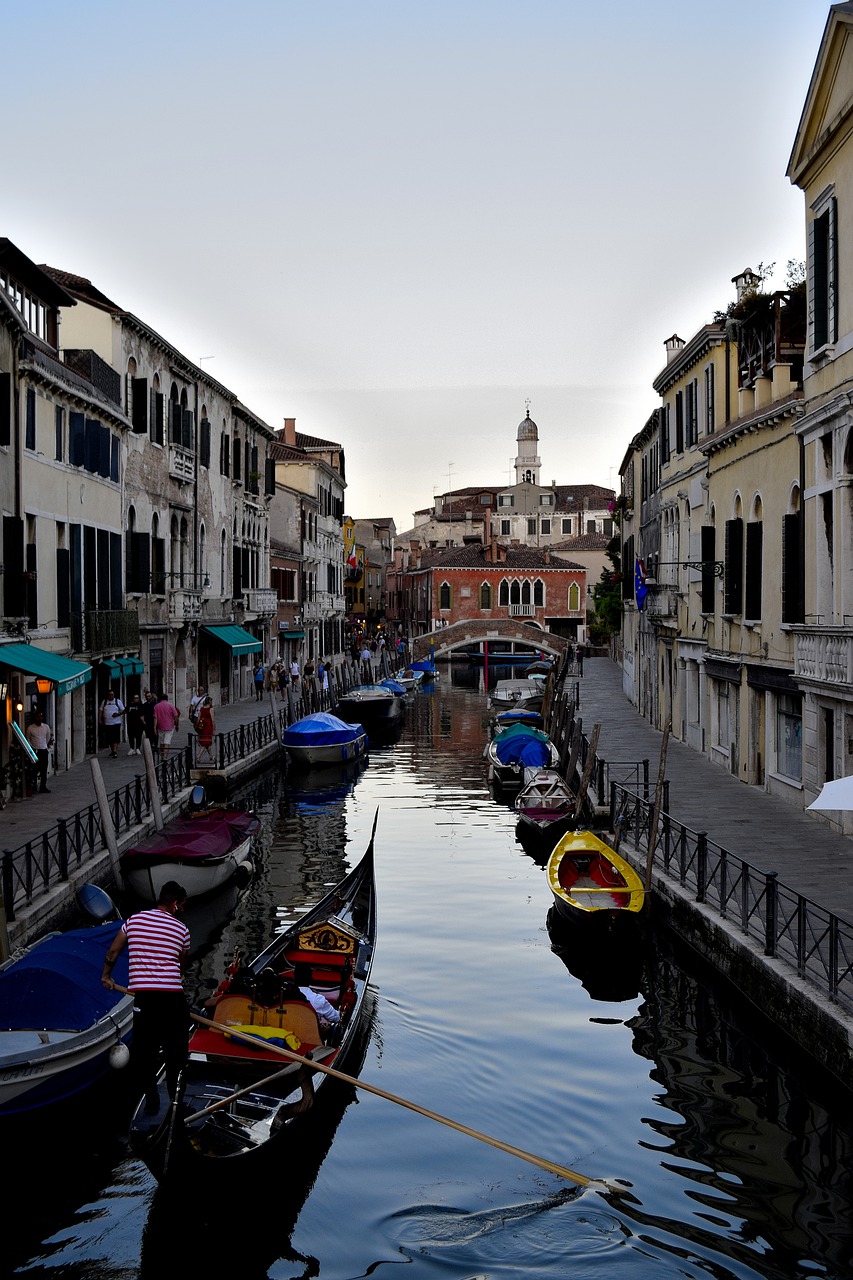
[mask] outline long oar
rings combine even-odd
[[[411,1101],[353,1077],[338,1070],[264,1041],[264,1046],[267,1050],[309,1067],[313,1071],[318,1071],[392,1102],[449,1127],[584,1187],[620,1192],[619,1186],[605,1180],[596,1180],[483,1133],[421,1106]],[[193,1020],[200,1025],[212,1028],[258,1047],[258,1038],[197,1014],[191,1014]]]

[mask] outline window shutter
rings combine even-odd
[[[96,537],[96,531],[94,527],[86,525],[82,527],[83,539],[83,595],[84,607],[88,610],[93,610],[97,608],[97,587],[98,583],[97,572]]]
[[[29,449],[36,450],[36,391],[32,388],[28,388],[26,392],[25,446]]]
[[[100,422],[87,418],[85,422],[85,469],[94,474],[98,474],[100,463]]]
[[[110,534],[108,530],[98,528],[97,533],[97,609],[102,610],[108,610],[112,608],[111,597],[110,550]]]
[[[726,548],[725,581],[725,613],[730,614],[740,614],[742,610],[743,588],[743,519],[735,519],[726,522],[725,530]]]
[[[37,548],[34,543],[27,543],[25,550],[26,554],[26,575],[25,579],[26,611],[28,618],[29,626],[33,628],[38,626],[38,617]]]
[[[713,613],[715,606],[715,590],[716,530],[714,526],[701,526],[701,602],[700,607],[702,613]]]
[[[839,278],[838,271],[837,201],[835,197],[831,198],[827,215],[827,339],[832,344],[838,341],[838,305],[837,294]]]
[[[782,523],[782,622],[791,624],[802,623],[804,619],[804,603],[801,564],[801,517],[799,513],[785,514]]]
[[[762,608],[762,570],[763,522],[753,521],[746,525],[746,564],[744,602],[744,617],[755,621],[761,618]]]
[[[12,404],[12,385],[11,374],[7,372],[0,372],[0,446],[7,446],[11,444]]]
[[[233,579],[232,596],[237,599],[242,593],[242,562],[241,549],[236,546],[233,549]]]
[[[110,532],[109,537],[110,579],[111,609],[120,610],[123,606],[122,569],[122,538],[120,533]]]
[[[156,594],[164,595],[166,582],[165,571],[165,538],[151,536],[151,590]]]
[[[191,452],[194,448],[194,414],[192,410],[182,408],[181,413],[181,442],[184,448]]]
[[[275,465],[274,460],[270,458],[265,458],[265,494],[275,494]]]
[[[76,523],[69,526],[71,608],[73,612],[79,612],[82,608],[83,589],[82,584],[82,526]]]
[[[109,478],[110,474],[111,438],[111,434],[109,428],[103,424],[99,424],[98,442],[99,448],[98,474],[104,478]]]
[[[163,392],[152,390],[150,434],[152,441],[160,446],[164,445],[164,412],[165,400]]]
[[[10,617],[22,617],[25,611],[24,576],[24,527],[22,518],[14,516],[3,516],[3,545],[4,573],[2,579],[3,586],[4,614]]]
[[[56,548],[57,603],[57,623],[59,627],[70,627],[70,554],[68,548]]]
[[[675,395],[676,437],[676,443],[675,447],[676,453],[682,453],[684,449],[684,412],[683,393],[679,391]]]
[[[148,434],[148,406],[149,402],[148,389],[148,380],[144,378],[131,378],[132,396],[132,429],[135,434]]]

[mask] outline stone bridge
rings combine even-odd
[[[521,621],[507,618],[499,621],[492,620],[484,621],[477,620],[461,621],[435,631],[414,637],[411,642],[413,660],[421,660],[429,657],[431,644],[436,658],[449,654],[453,649],[478,645],[484,641],[514,642],[528,646],[556,658],[562,656],[570,641],[566,638]]]

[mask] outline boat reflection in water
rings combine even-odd
[[[295,807],[313,811],[338,807],[350,793],[367,767],[367,756],[333,765],[299,770],[288,774],[286,796],[289,804]]]
[[[358,1095],[355,1086],[329,1078],[317,1105],[293,1123],[294,1144],[279,1167],[271,1162],[265,1178],[232,1178],[222,1185],[222,1198],[194,1190],[191,1179],[182,1184],[179,1197],[172,1188],[157,1188],[143,1233],[139,1273],[140,1280],[162,1280],[163,1276],[185,1274],[244,1278],[266,1276],[277,1261],[300,1265],[304,1269],[286,1272],[296,1280],[306,1280],[319,1274],[320,1260],[295,1250],[291,1242],[297,1221],[319,1175],[347,1109]],[[347,1073],[357,1077],[363,1067],[376,1019],[376,1002],[372,991],[368,991],[356,1038],[347,1059]],[[300,1152],[298,1161],[292,1158],[294,1149]]]
[[[553,905],[546,916],[546,925],[552,949],[593,1000],[605,1002],[621,1002],[634,999],[642,992],[645,958],[645,934],[640,930],[625,936],[580,928],[564,919]]]

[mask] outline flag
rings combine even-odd
[[[348,557],[348,563],[352,569],[357,567],[357,555],[354,548],[353,548]]]
[[[635,600],[637,609],[642,610],[648,590],[645,584],[646,580],[646,573],[645,568],[641,559],[637,557],[635,565]]]

